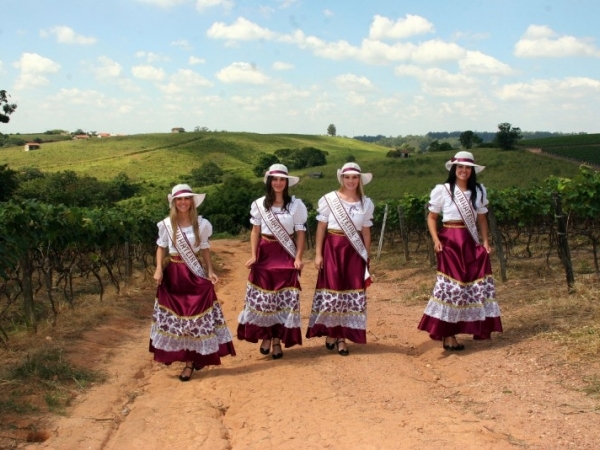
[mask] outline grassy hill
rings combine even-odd
[[[520,141],[519,146],[531,148],[533,147],[541,149],[543,152],[592,164],[600,167],[600,134],[583,134],[579,135],[562,136],[542,139],[529,139]]]
[[[328,165],[294,172],[302,177],[301,183],[292,189],[293,193],[314,203],[321,195],[337,187],[336,169],[342,166],[349,155],[354,156],[363,169],[374,174],[374,181],[366,187],[367,195],[378,201],[402,197],[406,193],[420,195],[429,193],[433,186],[444,181],[447,175],[444,164],[456,151],[412,155],[405,159],[386,158],[389,148],[348,138],[310,135],[238,133],[215,133],[145,134],[80,141],[67,141],[42,144],[41,150],[26,152],[20,147],[0,149],[0,164],[7,164],[14,170],[35,166],[43,171],[61,171],[68,170],[106,180],[112,179],[119,173],[126,173],[133,181],[142,182],[146,190],[158,190],[165,192],[193,169],[209,161],[216,162],[227,174],[240,176],[261,182],[251,171],[261,153],[271,153],[281,148],[315,147],[328,152]],[[477,178],[489,188],[527,187],[552,175],[570,177],[577,172],[577,164],[559,161],[522,150],[502,151],[495,149],[477,149],[472,150],[478,163],[486,165],[487,169]],[[308,174],[318,171],[324,173],[321,179],[313,179]]]

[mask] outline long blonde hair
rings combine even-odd
[[[197,211],[195,207],[188,210],[189,219],[192,225],[194,233],[195,241],[193,245],[194,247],[198,247],[200,243],[199,225]],[[172,235],[173,242],[176,242],[176,235],[178,227],[178,219],[177,221],[178,212],[174,200],[171,205],[170,210],[169,217],[173,232],[173,237]],[[193,204],[193,198],[192,201]]]

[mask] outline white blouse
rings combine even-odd
[[[373,221],[374,204],[369,197],[363,197],[362,204],[360,201],[356,202],[348,202],[340,198],[341,203],[351,219],[355,226],[359,231],[364,227],[372,227]],[[321,222],[327,222],[327,228],[330,229],[341,231],[341,228],[335,218],[330,209],[325,197],[321,197],[318,202],[317,215],[316,219]]]
[[[293,196],[287,210],[280,207],[272,206],[271,210],[276,216],[288,234],[292,234],[296,231],[305,231],[305,224],[307,220],[307,209],[302,201]],[[261,234],[273,234],[267,225],[263,221],[257,205],[264,205],[264,196],[252,203],[250,212],[251,216],[250,221],[252,225],[261,226]]]
[[[453,221],[462,221],[463,219],[457,207],[450,194],[444,185],[440,184],[435,186],[431,193],[428,208],[432,213],[441,213],[443,217],[442,222]],[[484,186],[480,184],[481,190],[478,189],[478,193],[476,201],[476,210],[477,214],[484,214],[488,211],[487,206],[489,202],[487,198],[487,192]],[[463,193],[471,205],[471,191],[468,190]]]
[[[200,243],[197,247],[195,244],[195,238],[192,226],[185,227],[181,227],[182,232],[184,233],[193,249],[194,253],[196,253],[200,250],[210,248],[208,240],[212,233],[212,226],[209,221],[198,215],[199,231]],[[164,221],[158,222],[158,237],[156,243],[159,247],[168,248],[169,254],[174,255],[179,253],[172,242],[172,236],[170,236],[164,222],[170,223],[168,216]]]

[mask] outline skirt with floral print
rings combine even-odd
[[[178,361],[193,361],[196,367],[221,364],[221,357],[235,354],[232,337],[228,329],[211,280],[195,276],[180,259],[173,258],[171,263],[164,269],[163,279],[157,290],[150,336],[150,350],[154,355],[154,360],[166,364]]]
[[[300,319],[300,291],[299,272],[294,266],[294,259],[274,238],[262,237],[258,245],[256,262],[252,265],[247,285],[244,307],[239,316],[237,334],[238,339],[255,343],[263,339],[279,338],[286,348],[302,343]]]
[[[367,320],[366,303],[366,286],[365,275],[366,263],[356,251],[346,236],[328,232],[323,243],[323,268],[319,271],[306,338],[318,337],[343,338],[356,343],[366,343],[366,324]]]
[[[500,309],[496,300],[494,283],[489,255],[482,245],[476,244],[466,228],[443,228],[438,235],[444,249],[437,254],[437,276],[434,289],[417,329],[429,332],[431,339],[438,340],[457,334],[472,334],[474,339],[489,339],[492,332],[502,332]]]

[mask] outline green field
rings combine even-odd
[[[374,173],[374,181],[365,188],[368,195],[377,201],[400,198],[406,193],[417,195],[428,194],[435,184],[443,182],[448,174],[443,165],[456,151],[412,155],[405,159],[386,158],[389,148],[348,138],[310,135],[269,134],[214,132],[215,133],[146,134],[79,141],[67,141],[42,144],[41,150],[26,152],[20,147],[0,149],[0,164],[8,164],[11,169],[18,170],[27,167],[36,167],[43,171],[60,171],[69,170],[108,181],[120,173],[126,173],[132,181],[143,183],[145,191],[166,191],[194,169],[209,161],[216,162],[228,175],[237,175],[260,182],[251,171],[261,153],[271,153],[281,148],[316,147],[329,153],[326,166],[305,169],[296,172],[302,179],[300,184],[292,189],[293,193],[315,204],[320,196],[337,187],[336,169],[342,166],[348,156],[352,155],[365,171]],[[522,150],[502,151],[495,149],[473,149],[477,162],[488,167],[477,179],[490,188],[501,189],[512,187],[526,188],[552,175],[570,177],[577,173],[577,164],[559,161]],[[315,179],[308,175],[313,172],[323,172],[323,178]],[[204,189],[210,193],[212,188]]]

